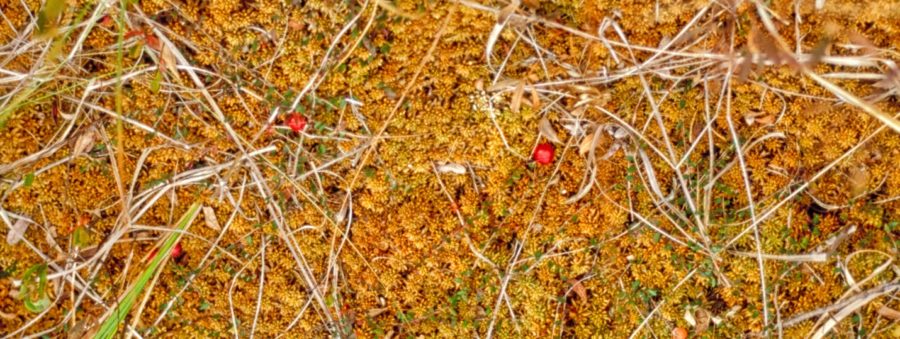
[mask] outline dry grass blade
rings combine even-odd
[[[900,320],[900,311],[897,310],[889,307],[885,305],[883,305],[877,309],[877,313],[882,316],[891,320]]]
[[[886,294],[888,294],[900,288],[899,284],[887,285],[880,291],[872,293],[864,293],[858,298],[853,299],[838,310],[835,314],[830,316],[827,321],[812,334],[811,338],[816,339],[824,338],[833,328],[845,318],[870,302]]]

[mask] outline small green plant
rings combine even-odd
[[[26,270],[23,276],[20,291],[20,295],[23,300],[25,308],[31,312],[36,313],[40,313],[50,306],[50,300],[46,290],[47,284],[47,264],[37,264]]]

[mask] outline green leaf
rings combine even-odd
[[[168,256],[160,255],[155,255],[151,262],[132,285],[126,294],[120,297],[118,305],[114,310],[110,310],[105,316],[105,319],[94,338],[107,339],[114,337],[120,323],[124,321],[132,306],[163,261]],[[182,233],[178,231],[184,231],[193,221],[198,214],[201,206],[200,202],[194,202],[182,216],[173,228],[176,232],[170,233],[160,248],[158,253],[170,253],[172,248],[180,238]]]
[[[42,34],[47,33],[56,26],[54,22],[58,19],[59,15],[64,11],[66,4],[66,0],[47,0],[44,6],[38,14],[38,31]]]
[[[78,226],[74,231],[72,237],[73,245],[80,248],[85,248],[90,242],[90,237],[88,233],[84,226]]]
[[[158,93],[160,89],[160,86],[162,78],[162,72],[160,71],[158,72],[156,72],[156,73],[150,84],[151,90],[154,93]]]
[[[46,292],[47,280],[47,264],[37,264],[25,271],[22,280],[22,285],[20,289],[20,293],[23,299],[24,305],[27,310],[34,313],[40,313],[50,306],[51,302]],[[35,278],[39,279],[35,287]]]
[[[27,173],[24,178],[24,184],[23,182],[24,187],[29,188],[31,187],[34,181],[35,176],[33,172],[29,172],[31,173]]]

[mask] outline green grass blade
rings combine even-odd
[[[119,325],[124,319],[130,311],[133,304],[160,265],[166,255],[155,255],[151,262],[141,274],[126,294],[121,298],[120,302],[114,311],[107,317],[94,337],[103,339],[112,338],[115,334]],[[179,220],[175,227],[176,230],[183,231],[188,227],[197,215],[200,208],[200,202],[195,202]],[[182,232],[171,232],[157,253],[162,254],[168,254],[181,236]]]

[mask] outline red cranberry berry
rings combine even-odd
[[[297,113],[293,113],[287,118],[286,123],[291,130],[295,132],[299,132],[305,129],[307,122],[307,118],[302,115]]]
[[[552,144],[548,143],[540,143],[536,148],[533,154],[533,160],[539,164],[544,165],[549,164],[553,162],[555,152],[555,148]]]

